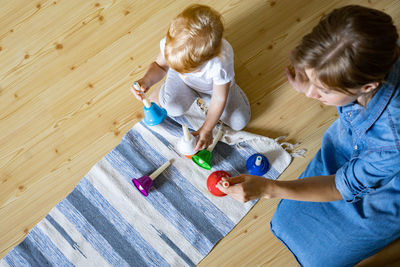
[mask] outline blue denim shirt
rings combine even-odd
[[[338,108],[339,117],[328,129],[322,138],[321,148],[302,174],[300,178],[324,175],[335,175],[336,186],[344,200],[328,202],[310,202],[287,200],[282,200],[279,204],[271,222],[271,230],[291,251],[302,266],[352,266],[363,259],[376,253],[390,243],[400,238],[400,59],[393,67],[385,83],[381,85],[366,107],[354,103]]]
[[[400,76],[400,62],[397,62],[392,71],[389,75],[386,83],[382,85],[366,107],[353,103],[343,107],[338,107],[339,118],[326,133],[332,136],[330,141],[335,143],[335,151],[331,151],[333,157],[339,157],[341,167],[337,170],[335,178],[336,186],[346,201],[356,201],[373,192],[382,188],[393,180],[400,180],[400,96],[399,84]],[[389,200],[381,200],[385,202]]]

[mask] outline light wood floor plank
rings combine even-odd
[[[308,149],[305,158],[296,158],[280,179],[295,179],[317,151],[323,133],[337,116],[334,108],[324,106],[293,91],[285,80],[284,69],[289,63],[288,56],[304,34],[308,33],[321,17],[336,7],[354,3],[381,9],[393,16],[396,25],[400,25],[400,2],[392,0],[373,1],[287,0],[249,0],[193,1],[175,0],[158,1],[66,0],[2,1],[0,11],[0,257],[4,257],[51,209],[69,193],[93,165],[117,145],[125,133],[143,117],[142,106],[129,92],[130,83],[141,77],[159,50],[159,41],[165,34],[170,20],[191,3],[199,2],[210,5],[223,14],[226,29],[225,38],[234,46],[236,79],[248,96],[252,107],[252,119],[246,130],[274,138],[285,134],[290,141]],[[297,266],[296,261],[281,243],[269,232],[269,223],[279,200],[261,200],[234,230],[201,262],[200,266]]]

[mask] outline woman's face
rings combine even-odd
[[[304,93],[307,97],[316,99],[320,101],[326,105],[335,106],[344,106],[349,104],[353,102],[359,98],[362,95],[357,93],[360,90],[354,89],[354,96],[345,94],[341,92],[329,89],[324,88],[321,82],[315,77],[315,73],[313,69],[305,69],[305,72],[309,81],[310,85],[307,89],[303,89],[305,90],[300,93]]]

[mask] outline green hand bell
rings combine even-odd
[[[221,125],[218,129],[217,135],[214,139],[213,142],[207,149],[199,151],[198,153],[192,156],[192,160],[199,166],[205,169],[210,170],[211,168],[212,157],[213,158],[212,152],[217,143],[221,138],[223,133],[222,131],[222,127]]]

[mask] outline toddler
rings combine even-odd
[[[219,120],[236,130],[242,130],[250,120],[250,107],[248,99],[240,87],[235,82],[234,75],[234,54],[231,45],[222,37],[224,29],[220,14],[208,6],[195,4],[188,7],[171,22],[166,36],[160,42],[160,52],[143,77],[137,81],[141,85],[141,90],[145,92],[167,74],[164,84],[155,90],[149,98],[167,110],[169,116],[182,116],[197,98],[202,98],[209,106],[206,118],[202,126],[193,135],[199,135],[195,150],[206,149],[212,142],[212,131]],[[131,89],[138,99],[142,100],[141,94],[132,87]]]

